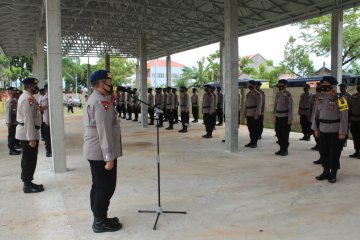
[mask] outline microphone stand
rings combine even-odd
[[[156,157],[157,163],[157,178],[158,190],[157,188],[158,194],[158,204],[156,210],[138,210],[139,213],[156,213],[156,219],[152,230],[156,230],[157,225],[160,215],[164,213],[183,214],[187,214],[187,212],[185,211],[164,211],[161,205],[160,183],[160,146],[159,142],[160,138],[159,129],[159,115],[162,114],[169,116],[169,114],[165,113],[160,109],[156,107],[155,108],[151,106],[147,103],[137,98],[136,97],[137,100],[142,103],[155,110],[155,115],[157,131],[157,153]],[[132,96],[132,98],[136,98],[135,97]]]

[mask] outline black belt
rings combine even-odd
[[[298,108],[301,110],[309,110],[309,108]]]
[[[40,126],[35,126],[35,129],[38,130],[40,129]],[[19,123],[19,125],[24,126],[24,123]]]
[[[257,106],[248,106],[245,108],[250,109],[257,108]]]
[[[187,105],[180,105],[180,107],[187,107]]]
[[[210,106],[205,106],[202,108],[210,108]]]
[[[288,113],[289,111],[290,110],[286,110],[282,111],[276,111],[276,113]]]
[[[321,123],[330,124],[335,123],[339,123],[340,121],[340,119],[333,120],[319,119],[320,124]]]

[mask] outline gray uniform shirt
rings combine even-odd
[[[18,101],[17,112],[17,121],[19,124],[16,128],[16,139],[21,140],[28,141],[35,140],[39,140],[39,131],[42,121],[40,112],[38,104],[36,100],[28,91],[24,90],[23,94],[20,97]]]
[[[49,115],[49,107],[48,96],[49,95],[45,94],[42,99],[41,104],[41,105],[43,109],[43,113],[42,118],[43,116],[43,122],[48,126],[50,126]]]
[[[156,106],[155,105],[154,96],[152,93],[149,93],[147,99],[148,104],[152,107]]]
[[[108,161],[113,160],[122,155],[122,151],[121,134],[119,122],[116,116],[115,110],[109,99],[101,95],[98,91],[94,90],[88,100],[85,108],[83,121],[85,129],[84,136],[84,144],[83,148],[84,158],[87,160],[101,160]]]
[[[126,104],[131,105],[131,96],[133,96],[129,93],[127,93],[126,96]]]
[[[219,92],[216,93],[217,97],[217,103],[216,105],[217,109],[222,109],[223,107],[224,102],[223,101],[223,93]]]
[[[205,92],[203,96],[202,109],[202,113],[212,114],[215,112],[215,108],[214,103],[215,105],[215,100],[213,98],[213,94],[209,92]]]
[[[180,111],[183,112],[189,112],[190,101],[189,100],[190,98],[188,93],[186,92],[184,92],[180,94]]]
[[[261,93],[260,93],[257,91],[249,91],[246,96],[245,105],[245,111],[244,113],[246,117],[258,117],[260,114],[261,116],[262,102],[262,98]]]
[[[197,93],[194,93],[191,97],[192,108],[193,107],[198,107],[199,105],[199,97]]]
[[[261,96],[262,103],[261,106],[261,115],[264,115],[265,107],[265,92],[260,89],[261,90],[257,90],[260,92]]]
[[[306,115],[310,121],[311,118],[311,115],[313,107],[313,94],[309,92],[305,93],[303,93],[300,95],[299,104],[299,111],[298,111],[300,115]]]
[[[175,109],[175,105],[174,96],[172,93],[167,93],[165,100],[166,98],[166,109],[169,110],[173,110]]]
[[[5,120],[7,125],[8,124],[13,125],[17,125],[16,117],[17,111],[17,100],[14,98],[9,96],[6,101],[5,103],[6,115]]]
[[[348,110],[344,110],[340,111],[339,105],[338,98],[336,94],[321,94],[317,99],[314,110],[314,116],[312,124],[312,130],[319,130],[325,133],[332,133],[347,134],[348,130]],[[318,121],[319,124],[315,123]]]
[[[353,121],[360,122],[360,92],[353,94],[349,102],[349,109],[350,121]]]
[[[160,93],[156,93],[155,96],[155,106],[160,109],[163,109],[164,108],[163,95]]]
[[[275,116],[278,117],[288,117],[288,120],[291,121],[293,120],[293,99],[291,94],[289,91],[285,90],[277,93],[275,101],[275,108],[274,106],[275,112]]]

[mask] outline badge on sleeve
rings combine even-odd
[[[338,99],[338,104],[340,111],[343,111],[348,110],[348,105],[346,100],[345,97],[342,97]]]
[[[108,110],[110,106],[110,102],[108,101],[101,101],[101,103],[106,111],[108,111]]]
[[[28,100],[30,106],[34,105],[33,104],[33,100],[35,99],[31,98],[26,99]]]

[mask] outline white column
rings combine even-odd
[[[60,0],[46,0],[46,18],[47,40],[47,60],[49,100],[50,114],[51,141],[52,145],[53,167],[55,173],[65,172],[67,170],[66,165],[65,139],[64,132],[65,132],[64,125],[64,117],[62,87],[62,62],[61,39],[61,15]]]
[[[167,86],[172,86],[171,77],[171,55],[167,55],[166,60],[166,82]]]
[[[224,51],[225,45],[223,39],[222,42],[221,40],[219,44],[220,56],[220,84],[223,89],[224,87]]]
[[[338,8],[333,10],[332,14],[331,39],[331,73],[338,81],[340,84],[342,81],[342,60],[343,38],[343,12],[342,8]]]
[[[238,152],[238,117],[239,105],[238,92],[239,94],[238,85],[238,28],[237,24],[238,18],[238,0],[224,0],[224,17],[225,29],[224,40],[225,44],[224,53],[224,75],[225,97],[225,114],[226,118],[225,133],[225,138],[226,150],[233,152]]]
[[[33,63],[32,66],[32,76],[36,78],[38,78],[38,74],[37,63],[37,56],[35,52],[32,56]],[[40,88],[42,87],[41,82],[40,82],[39,86]]]
[[[36,58],[37,62],[36,63],[36,76],[35,76],[39,81],[40,82],[38,86],[43,87],[45,83],[45,60],[44,41],[44,29],[39,29],[36,33]]]
[[[140,87],[141,101],[147,102],[147,57],[146,40],[146,36],[145,34],[141,34],[140,39]],[[141,123],[143,128],[147,128],[148,126],[148,108],[145,104],[141,104]]]
[[[105,69],[108,71],[110,71],[110,56],[111,55],[107,54],[105,56]]]
[[[89,97],[92,91],[90,90],[92,90],[90,81],[91,69],[91,65],[89,63],[89,57],[88,57],[87,72],[87,82],[88,94],[87,92],[88,97]]]

